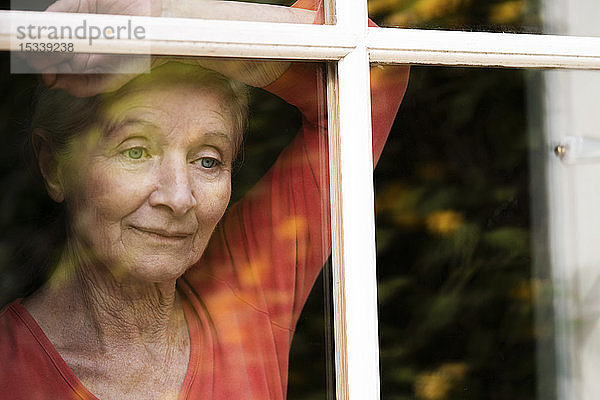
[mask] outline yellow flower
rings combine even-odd
[[[398,7],[395,11],[390,13],[385,20],[386,26],[417,26],[421,23],[453,14],[462,7],[469,4],[471,0],[417,0],[405,8]]]
[[[511,1],[508,1],[497,5],[492,8],[490,15],[490,22],[497,24],[506,24],[518,21],[520,17],[524,14],[526,6],[525,2],[522,0],[515,0]]]
[[[427,372],[419,374],[416,379],[414,388],[416,398],[426,400],[442,400],[447,398],[451,390],[459,385],[466,375],[467,367],[466,363],[447,363],[442,365],[436,370],[432,372]]]
[[[426,218],[425,224],[428,231],[435,234],[444,235],[451,234],[460,228],[464,223],[464,219],[461,213],[453,210],[443,210],[430,213]]]

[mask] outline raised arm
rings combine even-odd
[[[217,229],[205,254],[195,273],[206,274],[208,278],[227,286],[243,302],[268,315],[275,325],[292,330],[316,278],[330,253],[328,157],[325,105],[325,77],[318,63],[296,63],[280,78],[265,88],[298,108],[303,114],[302,128],[295,139],[282,153],[273,167],[249,193],[229,210],[223,222]],[[373,142],[374,160],[378,159],[407,85],[408,67],[374,67],[372,73],[372,90]]]

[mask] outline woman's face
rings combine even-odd
[[[64,187],[64,197],[72,226],[71,239],[79,248],[90,252],[89,256],[107,266],[117,278],[131,277],[152,282],[164,282],[181,276],[187,268],[199,260],[216,225],[223,215],[230,199],[231,167],[234,155],[234,136],[232,119],[219,96],[209,90],[183,84],[164,84],[138,88],[112,102],[106,109],[107,128],[77,136],[69,147],[69,158],[59,171]]]

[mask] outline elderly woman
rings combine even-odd
[[[28,298],[14,300],[0,313],[0,398],[19,399],[283,399],[286,395],[288,356],[295,325],[315,279],[330,251],[328,232],[323,223],[329,219],[327,178],[318,155],[327,123],[318,119],[320,113],[316,89],[323,76],[316,64],[294,64],[281,76],[281,68],[268,68],[266,89],[298,107],[303,114],[303,128],[264,178],[239,202],[229,207],[232,166],[242,142],[247,103],[243,86],[210,70],[170,62],[154,69],[151,74],[139,76],[115,91],[84,98],[71,97],[64,91],[45,89],[40,93],[32,127],[32,141],[48,194],[54,201],[64,204],[68,228],[65,246],[49,281]],[[374,154],[379,156],[406,85],[407,69],[400,69],[373,82]]]

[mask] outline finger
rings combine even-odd
[[[65,74],[63,75],[58,75],[52,88],[57,89],[62,89],[76,97],[90,97],[102,93],[116,91],[136,76],[136,74]]]
[[[66,12],[89,13],[115,14],[120,15],[147,15],[160,16],[162,9],[162,0],[133,0],[129,1],[109,0],[102,1],[98,0],[59,0],[47,8],[46,11],[51,12]]]
[[[73,56],[73,54],[69,53],[36,52],[17,52],[16,54],[27,62],[27,64],[36,70],[42,72],[46,72],[46,70],[53,66],[63,63],[68,62]]]
[[[87,1],[73,0],[59,0],[48,7],[45,11],[50,12],[92,12],[89,8],[89,4]]]
[[[58,75],[52,89],[61,89],[66,91],[76,97],[89,97],[103,92],[100,89],[103,85],[100,77],[87,74],[67,74],[63,75]]]

